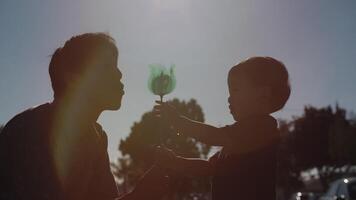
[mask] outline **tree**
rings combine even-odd
[[[322,185],[326,188],[328,183],[329,182],[339,176],[338,172],[348,173],[344,170],[346,166],[354,165],[356,161],[354,156],[356,152],[356,128],[354,124],[346,118],[346,110],[336,105],[335,109],[329,106],[324,108],[317,108],[309,106],[305,107],[304,114],[300,117],[296,117],[293,121],[289,123],[288,134],[289,159],[295,161],[291,165],[294,171],[299,173],[305,170],[316,168]]]
[[[156,117],[152,111],[143,114],[140,122],[135,122],[131,128],[131,132],[128,137],[120,141],[119,149],[123,155],[114,166],[114,173],[119,180],[120,188],[126,192],[134,186],[138,179],[154,162],[154,150],[157,145],[163,145],[173,150],[179,155],[187,157],[199,157],[206,158],[208,153],[209,153],[210,147],[204,144],[197,142],[195,139],[186,137],[177,133],[166,123]],[[190,180],[192,179],[179,178],[175,182],[175,191],[173,197],[181,199],[183,196],[188,197],[193,191],[206,194],[210,189],[209,183],[207,178]],[[194,99],[187,102],[175,99],[168,102],[171,104],[183,115],[197,121],[204,122],[204,115],[201,108]]]
[[[281,139],[279,148],[278,152],[277,173],[277,199],[287,199],[294,192],[300,189],[303,185],[303,184],[299,177],[300,171],[295,167],[296,163],[296,159],[294,155],[294,141],[291,133],[292,123],[285,120],[279,120],[279,130]]]

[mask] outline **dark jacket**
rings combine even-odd
[[[14,200],[31,199],[42,200],[59,200],[84,199],[88,200],[105,199],[112,199],[117,197],[117,190],[113,175],[110,170],[110,165],[107,152],[107,137],[105,133],[101,128],[99,124],[95,124],[91,127],[69,129],[65,126],[61,126],[52,105],[47,103],[25,111],[16,116],[7,123],[0,135],[0,199],[5,200],[9,199]]]

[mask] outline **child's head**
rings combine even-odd
[[[234,66],[229,72],[228,79],[229,91],[230,95],[229,99],[230,109],[234,118],[248,116],[252,115],[269,114],[282,109],[289,97],[290,93],[289,77],[288,72],[283,63],[271,57],[252,57]]]

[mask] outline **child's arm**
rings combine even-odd
[[[186,158],[175,155],[175,153],[171,150],[164,148],[159,148],[161,147],[157,148],[157,162],[159,166],[176,171],[177,173],[182,174],[188,176],[209,176],[213,175],[214,169],[214,167],[212,163],[208,161],[200,159],[192,158]]]
[[[186,117],[181,115],[174,107],[168,104],[157,101],[158,105],[155,106],[155,112],[161,116],[169,122],[179,133],[195,138],[204,143],[209,145],[218,146],[223,146],[227,144],[228,140],[226,136],[221,130],[221,129],[213,126],[192,120]]]
[[[227,142],[227,137],[224,132],[222,132],[220,128],[214,127],[214,126],[191,120],[190,119],[185,117],[186,116],[179,116],[178,120],[176,121],[174,125],[179,133],[181,133],[190,137],[196,138],[198,140],[206,144],[214,146],[225,146]]]

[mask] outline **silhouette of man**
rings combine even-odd
[[[120,108],[122,98],[124,94],[124,87],[121,81],[122,74],[117,67],[118,50],[113,39],[104,33],[88,33],[70,38],[64,46],[56,50],[51,59],[49,67],[49,72],[54,93],[54,101],[27,110],[17,115],[6,124],[0,136],[0,157],[1,161],[0,168],[0,199],[17,199],[82,200],[113,199],[118,198],[118,193],[114,178],[110,170],[110,165],[107,150],[107,137],[100,125],[96,122],[100,114],[105,110],[116,110]],[[149,170],[133,192],[121,198],[125,200],[134,199],[154,199],[163,191],[162,183],[165,183],[165,177],[154,167]],[[160,185],[155,188],[153,183]]]

